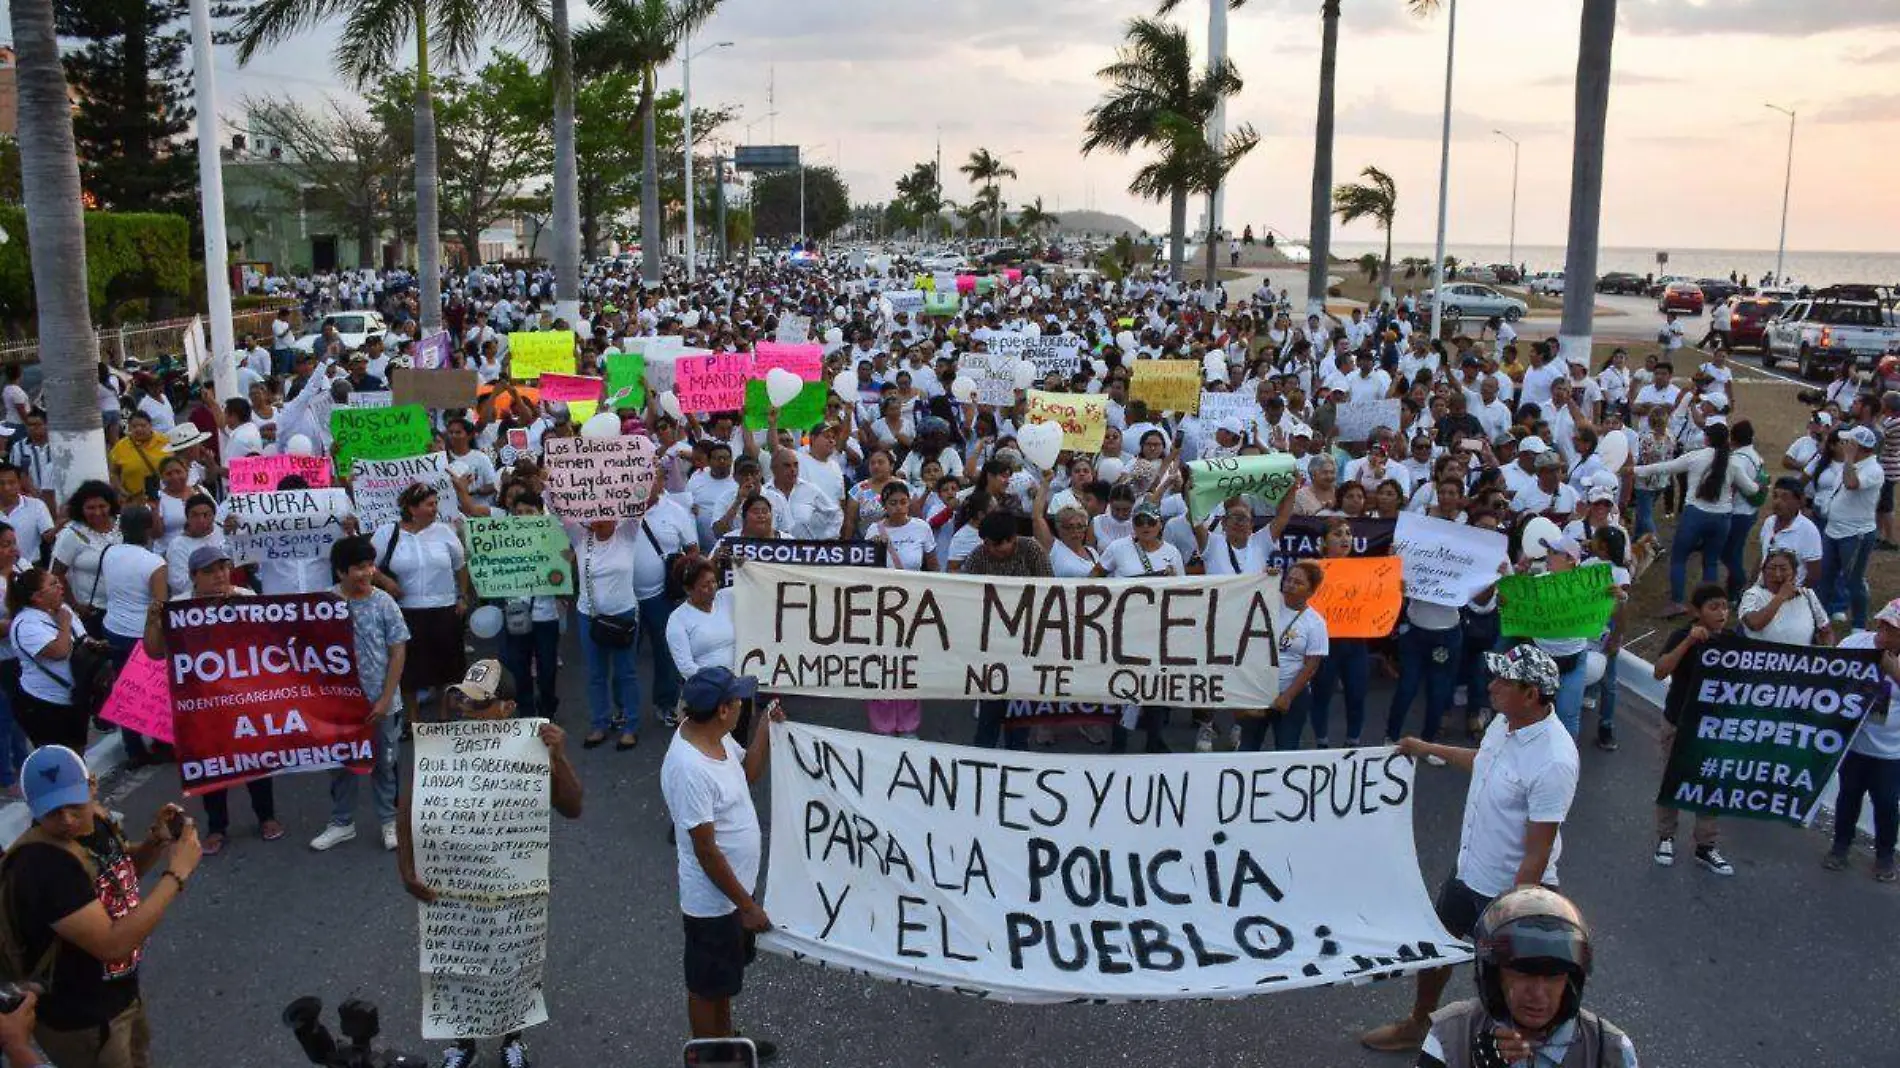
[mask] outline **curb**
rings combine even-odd
[[[115,729],[89,746],[85,755],[88,768],[95,778],[101,780],[125,767],[126,754],[119,730]],[[0,840],[8,849],[31,824],[32,820],[26,805],[21,801],[13,801],[0,808]]]

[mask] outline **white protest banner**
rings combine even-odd
[[[772,819],[764,907],[774,922],[760,946],[825,966],[1011,1002],[1045,1003],[1241,997],[1339,983],[1355,983],[1460,963],[1471,955],[1438,921],[1419,872],[1412,830],[1413,764],[1393,748],[1139,758],[986,751],[779,722],[773,725]]]
[[[1504,534],[1407,511],[1399,513],[1394,530],[1392,553],[1402,558],[1405,596],[1432,604],[1457,608],[1469,604],[1473,596],[1500,579],[1499,567],[1508,559],[1508,537]]]
[[[1076,581],[952,575],[859,568],[818,569],[749,562],[734,581],[738,673],[755,675],[767,690],[837,697],[900,699],[1016,698],[1038,700],[1264,708],[1278,693],[1276,621],[1282,605],[1277,580],[1264,575]]]
[[[436,902],[419,904],[420,968],[423,974],[423,1037],[437,1040],[505,1034],[547,1020],[543,988],[546,954],[551,765],[547,746],[538,738],[543,719],[513,718],[416,725],[414,786],[411,821],[417,876],[437,894]]]
[[[651,440],[641,437],[593,438],[545,438],[546,480],[545,487],[548,509],[564,520],[583,522],[640,518],[645,514],[655,479],[655,449]]]
[[[354,460],[352,464],[352,492],[359,522],[365,530],[398,521],[401,517],[398,499],[403,491],[418,483],[428,485],[436,490],[438,513],[442,519],[453,519],[461,514],[449,470],[450,461],[446,451],[408,458],[387,460]]]
[[[788,314],[780,317],[775,333],[774,340],[784,344],[803,344],[809,342],[811,336],[811,321],[808,317]]]
[[[1396,397],[1371,401],[1351,401],[1337,404],[1335,408],[1335,436],[1337,440],[1347,442],[1367,441],[1374,430],[1384,427],[1397,432],[1400,426],[1401,402]]]
[[[351,392],[346,402],[346,407],[358,409],[373,408],[386,408],[394,406],[393,395],[389,390],[374,390],[372,391],[355,391]]]
[[[888,304],[891,316],[902,313],[915,317],[922,313],[926,297],[922,290],[914,289],[886,291],[882,297]]]
[[[232,494],[224,504],[225,514],[238,518],[238,529],[226,541],[236,563],[251,564],[275,561],[326,559],[333,543],[343,535],[342,521],[354,513],[347,492],[340,488]]]
[[[1035,364],[1039,381],[1054,373],[1066,380],[1079,373],[1082,365],[1081,341],[1076,338],[1043,336],[1034,338],[1024,346],[1020,358],[1028,360]]]
[[[1013,365],[1015,361],[994,353],[964,352],[959,359],[959,368],[962,376],[970,378],[976,386],[975,402],[979,404],[1008,407],[1015,403],[1015,391]]]
[[[1203,426],[1211,428],[1230,417],[1238,418],[1250,427],[1247,433],[1251,434],[1251,425],[1255,417],[1261,414],[1261,408],[1254,394],[1250,392],[1217,392],[1204,390],[1200,396],[1198,415]]]

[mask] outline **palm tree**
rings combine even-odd
[[[415,40],[416,82],[414,113],[418,265],[421,327],[426,334],[441,327],[440,237],[436,134],[432,93],[432,56],[454,66],[472,60],[483,35],[526,36],[538,43],[547,41],[551,33],[548,13],[540,0],[506,0],[480,5],[456,0],[259,0],[235,22],[239,65],[305,31],[339,15],[345,20],[332,58],[338,70],[360,90],[400,63],[404,43]]]
[[[1572,182],[1563,310],[1559,334],[1560,350],[1566,359],[1587,364],[1590,358],[1599,240],[1600,206],[1611,63],[1617,0],[1583,0],[1577,70]]]
[[[1311,197],[1311,227],[1307,309],[1309,314],[1323,314],[1330,254],[1333,171],[1332,164],[1335,122],[1335,85],[1341,0],[1322,0],[1322,33],[1319,87]],[[1437,11],[1443,0],[1405,0],[1415,17]]]
[[[28,244],[53,455],[62,482],[54,488],[62,499],[85,479],[106,478],[107,470],[101,419],[96,399],[98,348],[90,317],[82,196],[69,95],[56,34],[52,0],[13,0],[10,6],[11,31],[16,52],[18,139],[26,233]]]
[[[554,92],[554,179],[552,198],[553,256],[555,272],[556,315],[575,324],[579,313],[580,261],[579,186],[575,139],[575,114],[572,43],[567,0],[550,0],[551,70]]]
[[[1136,18],[1129,23],[1115,61],[1097,73],[1111,85],[1108,94],[1088,112],[1087,133],[1082,146],[1085,155],[1100,149],[1124,154],[1141,145],[1161,149],[1164,158],[1142,167],[1129,189],[1133,194],[1170,203],[1170,266],[1174,277],[1180,279],[1184,255],[1188,194],[1210,191],[1202,180],[1236,148],[1250,149],[1258,138],[1248,129],[1239,143],[1213,148],[1202,133],[1198,153],[1182,131],[1202,131],[1221,101],[1238,93],[1243,85],[1231,62],[1224,61],[1211,70],[1197,73],[1185,31],[1156,19]]]
[[[1055,226],[1060,222],[1058,217],[1044,210],[1042,198],[1038,196],[1032,204],[1025,205],[1019,212],[1016,219],[1016,226],[1019,233],[1033,237],[1042,231]]]
[[[1207,0],[1209,18],[1207,35],[1208,47],[1207,71],[1212,72],[1227,60],[1227,12],[1245,6],[1246,0]],[[1207,123],[1207,139],[1210,147],[1218,151],[1225,139],[1225,105],[1223,100],[1217,104]],[[1210,247],[1217,239],[1221,214],[1222,190],[1216,189],[1209,192],[1207,198],[1208,240]],[[1158,0],[1155,13],[1160,17],[1169,16],[1180,4],[1181,0]],[[1207,285],[1216,284],[1216,257],[1209,255]]]
[[[1392,265],[1392,228],[1396,210],[1396,186],[1391,177],[1376,167],[1368,166],[1360,173],[1365,183],[1340,185],[1333,193],[1334,212],[1343,226],[1364,219],[1373,219],[1385,233],[1385,248],[1380,302],[1389,303],[1392,299],[1391,277]]]
[[[994,155],[986,148],[980,148],[972,152],[967,162],[958,168],[972,184],[979,186],[978,200],[990,204],[992,212],[992,228],[993,236],[1000,238],[1001,203],[1000,192],[1001,179],[1018,177],[1016,170],[1008,165],[1002,157]]]
[[[684,42],[714,14],[720,0],[597,0],[592,5],[600,19],[574,36],[574,52],[581,71],[624,71],[639,78],[641,87],[635,116],[643,146],[641,217],[642,277],[647,283],[658,283],[661,276],[661,231],[655,103],[658,69],[671,62]]]

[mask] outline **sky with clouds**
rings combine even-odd
[[[1773,248],[1778,225],[1788,122],[1768,101],[1799,112],[1789,246],[1803,250],[1900,250],[1900,217],[1882,143],[1900,134],[1900,0],[1621,0],[1605,168],[1602,238],[1610,246]],[[1136,160],[1079,154],[1085,114],[1104,89],[1094,73],[1111,60],[1126,21],[1152,8],[1121,0],[728,0],[695,43],[734,42],[694,63],[695,100],[739,107],[753,143],[802,143],[811,161],[841,165],[856,202],[888,200],[898,175],[933,154],[940,129],[949,197],[968,196],[953,168],[978,146],[1006,155],[1021,176],[1004,187],[1009,204],[1040,196],[1048,210],[1093,206],[1159,229],[1166,209],[1126,193]],[[1461,0],[1458,13],[1449,216],[1453,243],[1503,243],[1508,236],[1513,154],[1496,129],[1521,141],[1517,242],[1560,245],[1567,220],[1576,52],[1582,0]],[[1400,189],[1398,241],[1430,241],[1435,219],[1447,17],[1412,18],[1402,0],[1344,0],[1340,32],[1335,180],[1347,180],[1369,163],[1390,172]],[[1230,53],[1246,84],[1229,108],[1229,123],[1252,122],[1263,140],[1230,180],[1227,223],[1306,234],[1318,73],[1321,0],[1251,0],[1230,16]],[[238,69],[229,50],[219,60],[220,113],[233,118],[240,97],[264,93],[347,95],[327,70],[334,34],[318,30]],[[1206,32],[1206,0],[1184,0],[1175,14],[1201,50]],[[1336,240],[1374,240],[1377,232],[1365,225],[1335,230]]]

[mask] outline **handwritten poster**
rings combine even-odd
[[[1382,427],[1397,431],[1400,425],[1401,403],[1397,397],[1377,400],[1341,402],[1335,406],[1335,436],[1341,442],[1359,442],[1368,440],[1374,430]]]
[[[340,474],[348,472],[354,459],[390,459],[420,455],[428,451],[433,433],[426,410],[418,405],[403,405],[377,409],[332,409],[331,428],[335,449],[336,470]]]
[[[464,520],[463,532],[468,552],[468,569],[477,594],[485,599],[549,595],[570,596],[575,593],[573,569],[565,554],[571,545],[558,519],[549,515],[470,517]]]
[[[819,426],[824,421],[827,403],[831,394],[828,382],[806,382],[795,398],[778,411],[778,424],[781,429],[807,431]],[[766,382],[754,378],[746,383],[742,425],[749,430],[760,430],[768,428],[772,409]]]
[[[443,369],[449,367],[452,348],[452,340],[448,331],[439,331],[421,339],[414,344],[412,354],[412,365],[419,370]]]
[[[350,499],[345,490],[335,487],[322,489],[260,492],[232,495],[224,506],[225,514],[237,520],[237,530],[226,539],[236,564],[245,564],[326,559],[334,542],[343,535],[343,520],[354,514]]]
[[[1395,556],[1323,559],[1318,562],[1325,572],[1325,579],[1309,602],[1326,619],[1329,636],[1335,638],[1381,638],[1391,633],[1396,626],[1403,599],[1402,561]]]
[[[1499,580],[1500,567],[1508,558],[1508,539],[1505,534],[1407,511],[1397,516],[1392,552],[1403,560],[1406,595],[1416,600],[1448,607],[1464,607],[1476,594]]]
[[[771,369],[782,369],[789,371],[807,383],[823,381],[824,374],[822,345],[809,344],[791,345],[762,341],[755,345],[750,371],[752,378],[763,380]]]
[[[515,381],[528,382],[536,381],[544,373],[573,374],[576,368],[575,337],[571,331],[543,331],[539,332],[513,332],[508,335],[509,374]]]
[[[615,353],[607,356],[607,370],[605,386],[606,402],[615,410],[645,410],[647,391],[645,383],[646,359],[644,353]]]
[[[1508,637],[1567,638],[1601,638],[1615,609],[1614,576],[1608,563],[1575,568],[1561,573],[1511,575],[1499,580],[1498,589],[1501,634]]]
[[[164,661],[150,657],[146,652],[142,640],[135,644],[123,668],[117,676],[110,694],[100,713],[104,720],[168,744],[174,741],[171,697]]]
[[[325,488],[331,485],[331,462],[326,456],[279,455],[230,457],[228,483],[231,494],[274,491],[283,478],[293,475],[304,477],[310,488]]]
[[[1129,394],[1131,398],[1146,401],[1151,413],[1167,411],[1190,414],[1198,412],[1202,381],[1202,366],[1197,360],[1136,360],[1134,364]]]
[[[1063,429],[1063,449],[1091,453],[1101,450],[1107,424],[1108,416],[1106,395],[1069,394],[1029,390],[1027,394],[1027,421],[1031,423],[1042,422],[1054,423]]]
[[[702,356],[683,357],[675,363],[675,391],[682,410],[690,412],[710,412],[739,410],[743,406],[745,385],[750,376],[750,358],[748,354],[733,353]]]
[[[655,478],[655,449],[652,440],[643,437],[593,438],[545,438],[544,449],[547,464],[545,494],[550,511],[565,520],[584,522],[641,518],[646,513]]]
[[[1190,473],[1187,500],[1191,518],[1198,522],[1219,510],[1227,499],[1237,496],[1252,498],[1269,507],[1277,505],[1283,496],[1294,488],[1297,480],[1296,460],[1290,454],[1273,453],[1196,461],[1186,465]]]
[[[1015,404],[1014,361],[1000,354],[988,352],[964,352],[959,359],[959,369],[961,376],[971,379],[976,388],[975,402],[980,405],[1006,407]]]
[[[366,531],[401,519],[399,501],[400,495],[412,485],[426,484],[436,491],[438,514],[442,519],[454,519],[460,515],[459,504],[449,470],[450,460],[446,451],[419,456],[390,460],[357,460],[352,466],[352,492],[359,522]]]
[[[540,398],[546,401],[577,402],[600,401],[602,394],[603,380],[599,377],[546,373],[540,379],[539,388]]]

